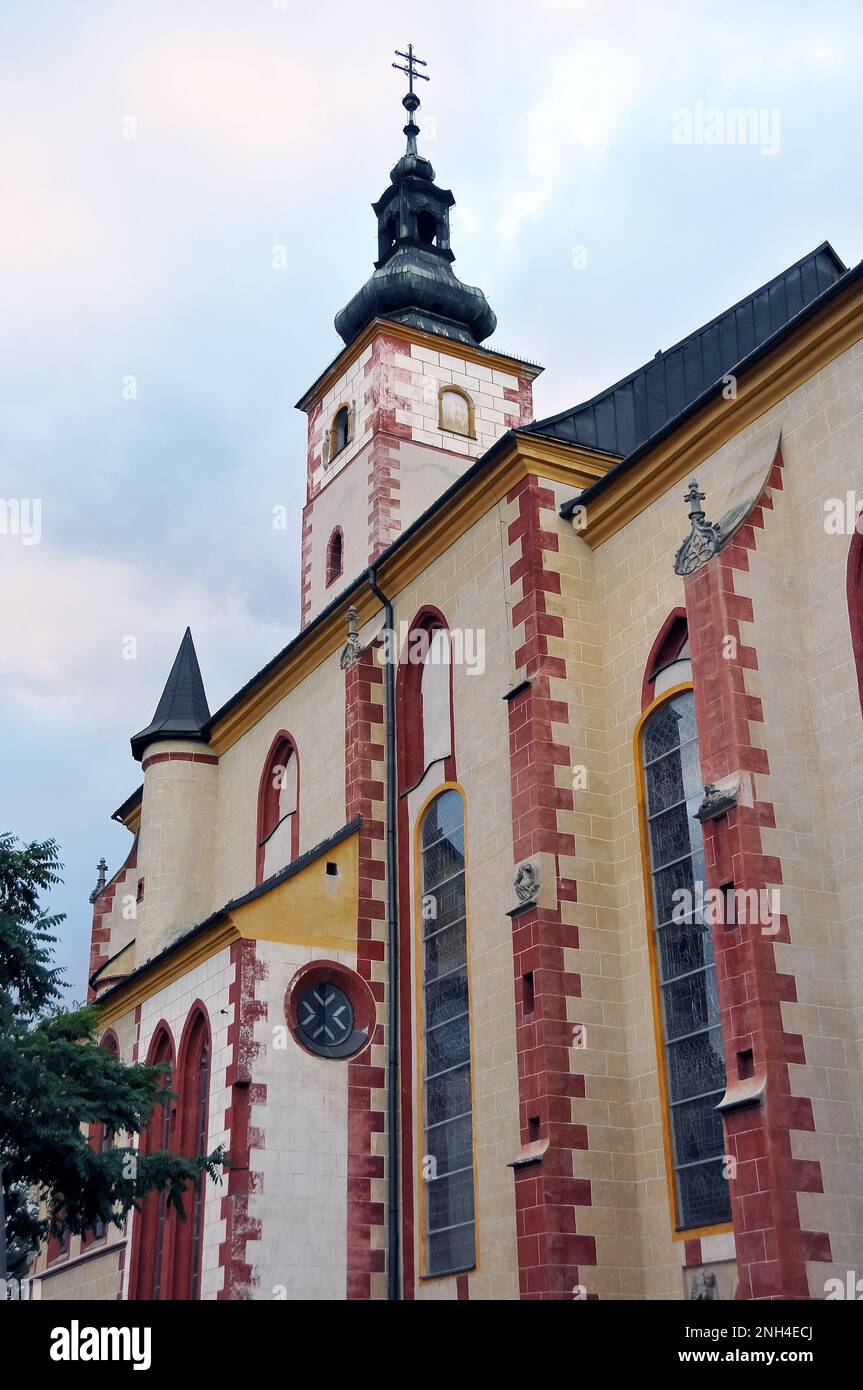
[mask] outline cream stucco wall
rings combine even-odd
[[[755,623],[741,625],[741,639],[758,651],[759,671],[746,671],[747,691],[762,698],[765,716],[752,741],[768,750],[771,776],[756,776],[756,795],[776,806],[777,830],[763,832],[765,852],[783,856],[782,912],[789,915],[792,945],[774,945],[777,967],[796,976],[798,1004],[782,1006],[786,1028],[803,1034],[807,1065],[792,1068],[794,1093],[813,1096],[817,1133],[795,1135],[796,1155],[821,1158],[826,1192],[799,1197],[802,1228],[829,1232],[839,1268],[862,1263],[860,1031],[861,967],[859,899],[863,734],[845,600],[845,568],[850,538],[824,535],[823,500],[863,489],[863,412],[860,346],[843,355],[697,467],[708,517],[715,520],[741,456],[762,448],[782,430],[785,484],[736,590],[754,598]],[[573,1021],[586,1024],[588,1046],[578,1061],[587,1074],[587,1098],[573,1102],[573,1120],[588,1123],[589,1149],[575,1156],[576,1175],[592,1178],[593,1206],[579,1213],[578,1229],[597,1238],[598,1269],[583,1271],[588,1288],[604,1297],[681,1297],[682,1241],[673,1240],[664,1160],[632,745],[648,651],[669,611],[684,603],[683,583],[672,570],[673,556],[689,528],[680,482],[594,552],[551,511],[543,522],[559,534],[562,595],[550,605],[565,618],[565,639],[551,639],[550,651],[568,658],[570,680],[551,682],[570,705],[570,727],[559,732],[588,774],[588,790],[577,792],[573,817],[579,902],[565,908],[580,926],[580,947],[569,964],[582,975],[582,999],[571,1003]],[[704,1250],[704,1258],[722,1258],[728,1238],[718,1237]],[[814,1270],[812,1293],[821,1297],[829,1266]]]

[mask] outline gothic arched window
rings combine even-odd
[[[661,695],[675,686],[692,682],[691,655],[686,614],[684,609],[676,608],[668,617],[659,632],[651,650],[646,667],[642,693],[642,708],[645,708]]]
[[[343,574],[343,534],[341,528],[337,527],[333,532],[328,543],[326,565],[326,581],[327,587]]]
[[[459,387],[445,385],[439,389],[439,428],[463,435],[471,438],[475,438],[475,417],[473,401],[468,394]]]
[[[170,1298],[169,1264],[174,1223],[168,1208],[165,1191],[150,1193],[134,1217],[134,1254],[130,1298],[136,1300],[157,1300]],[[139,1149],[142,1155],[170,1150],[172,1137],[172,1102],[155,1105],[149,1123],[140,1136]],[[157,1030],[149,1049],[147,1061],[149,1065],[163,1064],[173,1068],[174,1052],[172,1038],[164,1023]],[[164,1076],[163,1086],[170,1090],[171,1078],[170,1072]]]
[[[191,1017],[181,1048],[179,1063],[178,1152],[187,1157],[201,1157],[207,1152],[208,1107],[211,1059],[209,1027],[202,1009],[198,1006]],[[185,1220],[177,1221],[173,1264],[172,1297],[176,1300],[194,1300],[200,1298],[200,1290],[206,1174],[201,1174],[191,1190],[187,1189],[183,1199]]]
[[[639,741],[643,790],[643,832],[650,877],[651,955],[659,1003],[660,1063],[665,1082],[668,1157],[673,1170],[677,1229],[708,1227],[730,1220],[730,1193],[723,1166],[724,1143],[722,1119],[716,1108],[725,1091],[726,1079],[711,929],[704,912],[705,864],[701,825],[694,815],[703,797],[693,693],[687,689],[654,705],[642,724]]]
[[[466,907],[464,803],[458,790],[448,789],[436,796],[421,819],[420,838],[421,917],[418,965],[421,972],[422,1099],[421,1182],[423,1214],[424,1263],[426,1275],[448,1274],[472,1268],[476,1264],[468,952]]]
[[[418,616],[412,624],[400,663],[399,722],[401,777],[405,791],[417,785],[432,764],[450,758],[453,752],[452,717],[452,668],[450,635],[442,615],[435,611],[428,611]]]
[[[256,876],[258,884],[297,858],[299,841],[299,772],[296,745],[291,736],[283,731],[275,739],[265,764],[259,789]]]

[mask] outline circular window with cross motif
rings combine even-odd
[[[316,1049],[327,1050],[341,1046],[353,1033],[354,1012],[347,995],[334,984],[319,983],[305,990],[298,1000],[298,1027],[307,1045]]]
[[[320,1057],[339,1059],[353,1057],[369,1043],[374,1027],[376,1009],[374,999],[365,981],[353,971],[337,963],[319,961],[302,968],[293,979],[286,995],[286,1015],[296,1041],[306,1050]]]

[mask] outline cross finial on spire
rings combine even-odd
[[[99,861],[97,868],[98,876],[96,885],[88,900],[93,904],[106,886],[107,878],[107,862],[103,856]]]
[[[684,500],[690,505],[689,515],[691,519],[699,519],[704,517],[704,513],[700,508],[699,504],[705,500],[705,494],[698,489],[696,481],[692,479]]]
[[[430,80],[428,75],[417,70],[417,66],[427,67],[425,60],[419,59],[414,52],[412,44],[409,43],[407,53],[396,49],[395,54],[406,61],[402,64],[391,64],[395,69],[405,73],[409,81],[409,90],[402,100],[402,104],[408,112],[408,122],[404,129],[408,144],[407,148],[409,153],[416,153],[416,137],[420,131],[414,120],[414,112],[420,107],[420,100],[414,90],[414,79]]]

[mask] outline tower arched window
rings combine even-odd
[[[259,883],[285,867],[297,857],[299,844],[299,764],[295,742],[289,734],[282,732],[276,737],[265,763],[259,788],[256,877]]]
[[[421,1127],[423,1229],[425,1273],[429,1276],[455,1273],[474,1267],[476,1250],[471,1069],[468,930],[466,910],[464,805],[460,791],[450,788],[437,795],[422,816],[420,834],[421,917],[418,950],[421,985],[422,1088]]]
[[[420,242],[427,245],[435,244],[438,229],[436,216],[427,210],[421,210],[417,217],[417,235]]]
[[[202,1008],[196,1007],[189,1020],[181,1047],[178,1069],[179,1089],[178,1122],[178,1151],[186,1157],[201,1157],[207,1152],[211,1051],[209,1026]],[[176,1300],[200,1299],[206,1174],[201,1174],[192,1188],[186,1190],[183,1199],[185,1220],[177,1221],[172,1276],[172,1298]]]
[[[331,438],[331,453],[333,457],[344,449],[349,442],[350,428],[350,409],[347,405],[343,405],[337,411],[333,420]]]
[[[396,244],[398,233],[398,221],[397,216],[393,215],[388,218],[384,228],[381,249],[381,257],[389,253]]]
[[[730,1220],[730,1193],[723,1166],[724,1141],[722,1119],[716,1108],[725,1091],[726,1078],[711,928],[704,911],[705,863],[701,824],[694,816],[703,797],[693,693],[690,689],[671,695],[652,706],[644,717],[637,740],[640,767],[643,846],[649,872],[649,909],[652,966],[658,1003],[656,1023],[666,1109],[666,1157],[673,1175],[677,1229],[711,1227]]]
[[[327,546],[326,569],[326,581],[327,587],[343,574],[343,534],[341,528],[337,527],[332,533]]]
[[[134,1218],[134,1249],[130,1298],[137,1300],[160,1300],[170,1298],[170,1258],[174,1223],[165,1192],[153,1192],[146,1198]],[[150,1120],[139,1141],[139,1150],[143,1155],[171,1149],[173,1134],[173,1101],[155,1105]],[[167,1027],[163,1024],[157,1030],[150,1047],[147,1060],[149,1065],[164,1065],[173,1069],[174,1054],[173,1043]],[[170,1090],[171,1076],[169,1070],[161,1085]]]
[[[475,439],[475,418],[474,403],[469,395],[459,387],[446,384],[439,389],[439,428],[445,430]]]

